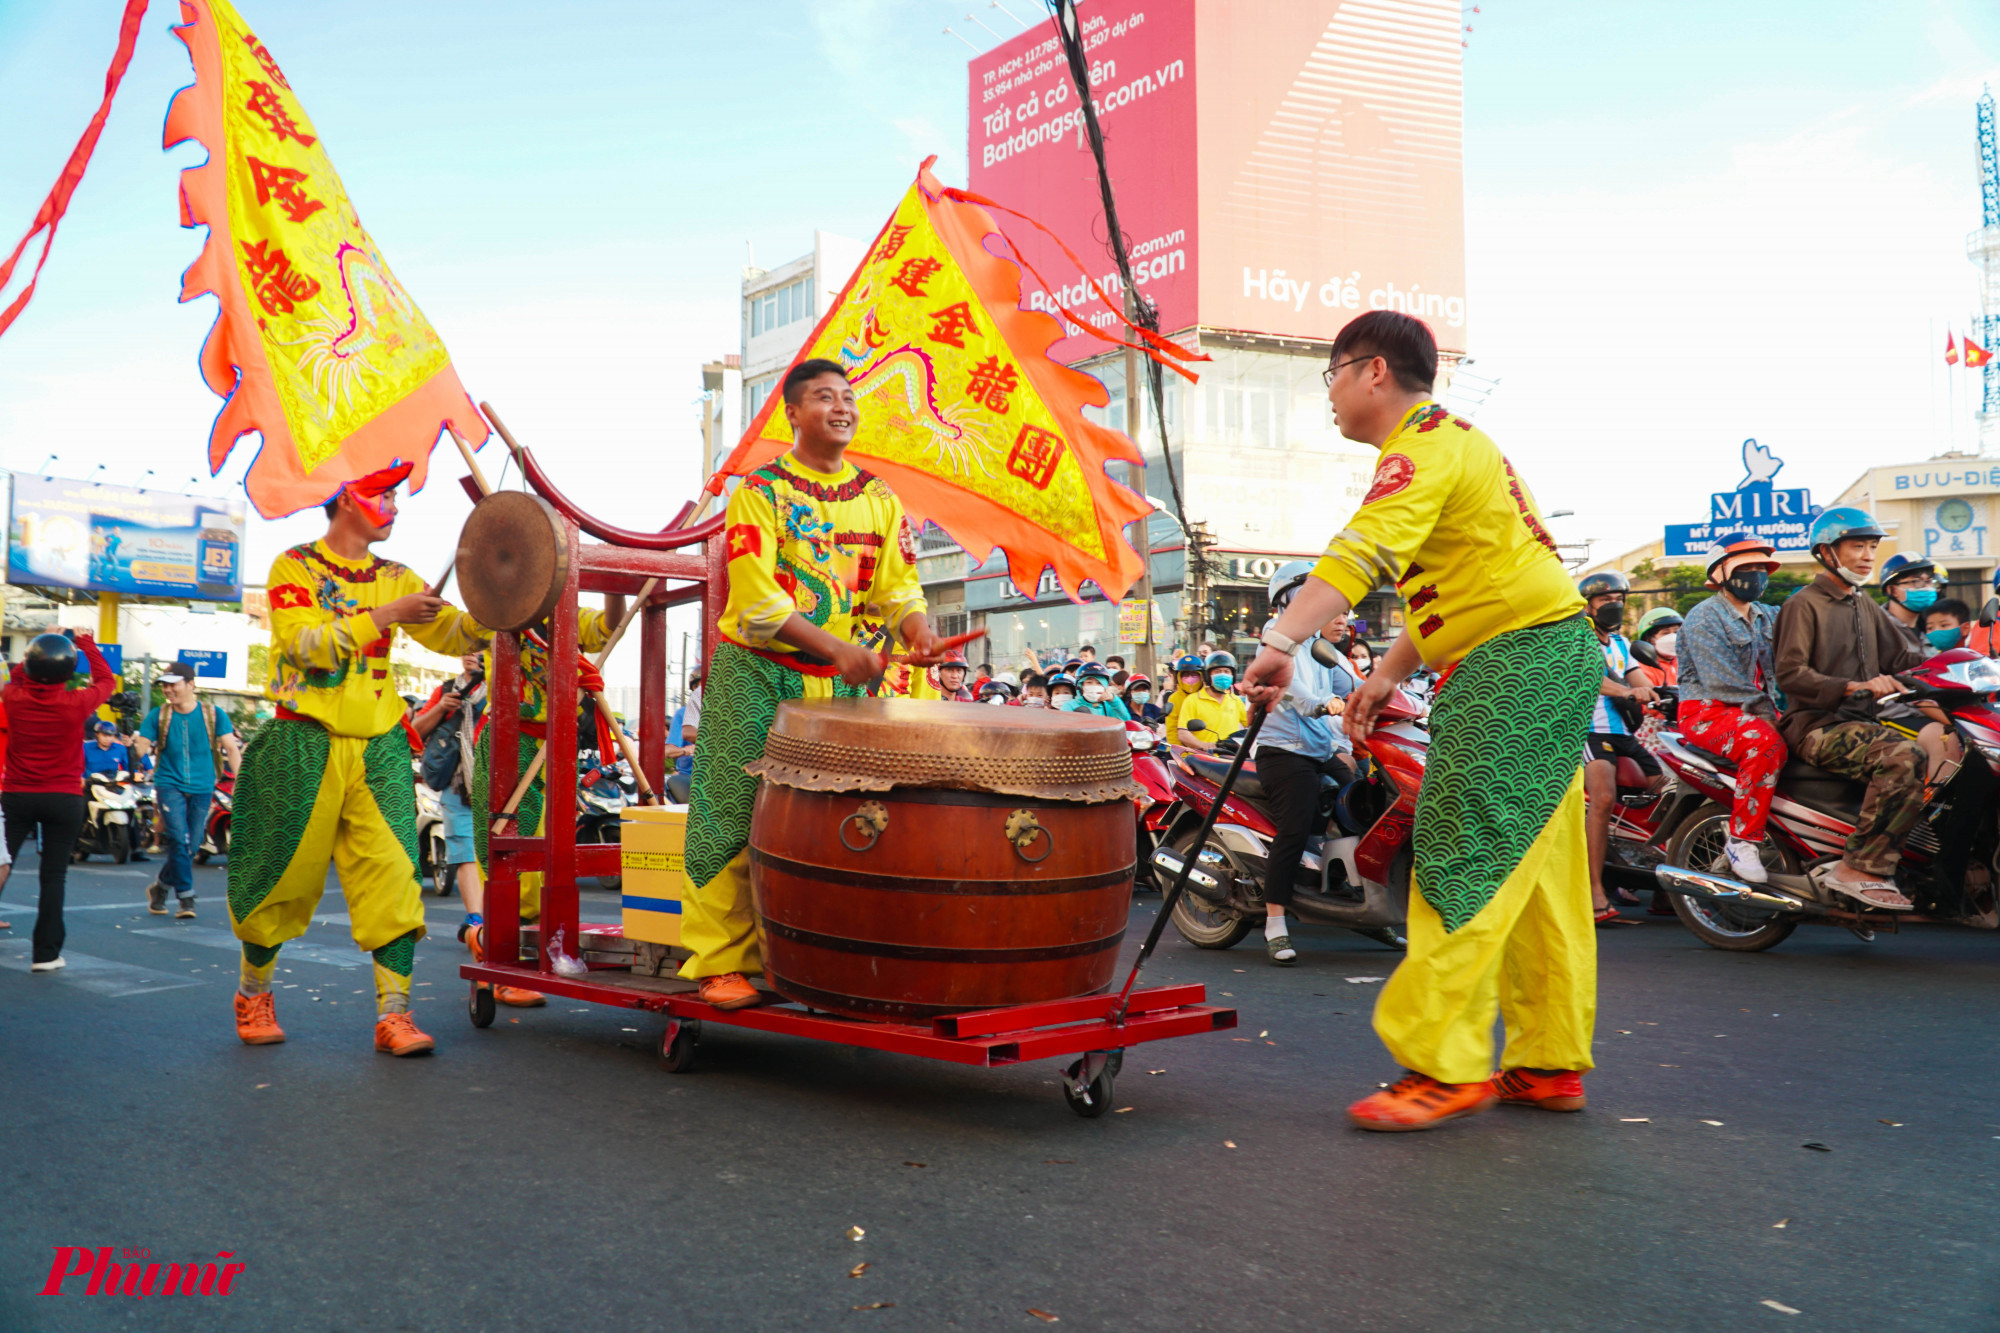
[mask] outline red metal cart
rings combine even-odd
[[[1235,1027],[1235,1010],[1206,1005],[1202,985],[1173,985],[1134,992],[1122,1018],[1116,1018],[1117,995],[1098,995],[945,1016],[924,1025],[855,1019],[814,1012],[769,992],[760,1006],[724,1012],[699,1001],[695,983],[633,970],[621,926],[580,923],[578,876],[620,874],[619,846],[576,843],[576,765],[565,760],[544,767],[545,836],[526,836],[515,830],[489,838],[485,962],[461,966],[473,1025],[487,1028],[496,1016],[493,985],[513,985],[561,997],[664,1014],[660,1053],[668,1071],[686,1070],[705,1024],[733,1026],[982,1066],[1074,1055],[1063,1082],[1065,1099],[1079,1115],[1096,1116],[1108,1111],[1124,1048],[1138,1043]],[[575,700],[579,593],[642,594],[650,580],[661,580],[636,614],[642,660],[638,754],[653,791],[664,789],[668,606],[698,601],[703,605],[703,644],[714,645],[727,582],[718,518],[682,528],[691,506],[659,533],[639,533],[604,524],[580,510],[553,486],[527,450],[515,447],[529,485],[558,512],[568,549],[561,591],[550,619],[549,698]],[[518,772],[522,683],[517,635],[500,632],[494,640],[494,669],[488,683],[492,773]],[[550,756],[568,756],[576,750],[577,709],[550,707],[545,740]],[[524,930],[519,918],[520,875],[543,874],[541,922]],[[504,813],[511,784],[492,781],[489,821]],[[557,957],[583,962],[583,975],[562,975]]]

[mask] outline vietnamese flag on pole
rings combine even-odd
[[[1964,362],[1968,369],[1983,367],[1993,359],[1993,352],[1975,343],[1968,336],[1963,342]]]
[[[1957,365],[1959,361],[1959,355],[1954,335],[1948,330],[1947,337],[1947,348],[1944,359],[1947,365]]]

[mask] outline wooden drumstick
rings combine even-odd
[[[605,694],[601,692],[594,692],[592,696],[607,723],[616,743],[627,761],[631,765],[636,782],[643,799],[650,801],[658,799],[640,763],[636,746],[620,725]]]
[[[547,759],[546,746],[544,742],[538,749],[502,812],[495,817],[492,831],[497,834],[513,819],[532,784],[541,773]],[[656,577],[648,580],[609,637],[605,646],[592,660],[592,665],[600,670],[646,602],[663,581]],[[633,758],[634,771],[643,793],[653,796],[637,760]],[[603,702],[600,694],[600,707],[604,708],[607,720],[612,720],[608,702]],[[623,736],[613,721],[613,734]]]
[[[450,432],[482,495],[492,494],[492,488],[485,477],[468,442],[453,428]]]

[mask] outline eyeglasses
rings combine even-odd
[[[1332,365],[1323,372],[1323,381],[1329,389],[1338,371],[1346,366],[1376,359],[1374,355],[1357,357]]]
[[[1935,576],[1917,576],[1896,581],[1896,586],[1908,589],[1936,589],[1944,586]]]

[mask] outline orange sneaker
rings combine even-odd
[[[544,994],[523,988],[505,985],[495,985],[493,989],[495,998],[498,1003],[514,1007],[538,1007],[546,1005],[547,999]]]
[[[1570,1112],[1583,1110],[1586,1104],[1581,1075],[1578,1071],[1517,1068],[1501,1071],[1491,1084],[1502,1102],[1512,1104],[1533,1106],[1550,1111]]]
[[[375,1032],[375,1047],[378,1052],[386,1052],[396,1056],[408,1056],[429,1053],[434,1050],[434,1041],[418,1029],[408,1012],[392,1012],[379,1017]]]
[[[1491,1082],[1448,1084],[1414,1071],[1388,1089],[1382,1090],[1350,1106],[1347,1113],[1355,1127],[1373,1131],[1403,1132],[1427,1129],[1445,1121],[1477,1113],[1490,1107],[1496,1099]]]
[[[699,999],[719,1009],[731,1010],[752,1006],[759,1002],[759,994],[742,973],[729,973],[700,979]]]
[[[245,996],[238,992],[235,997],[235,1014],[238,1036],[244,1043],[254,1045],[283,1043],[287,1036],[275,1021],[273,993],[267,992],[254,996]]]

